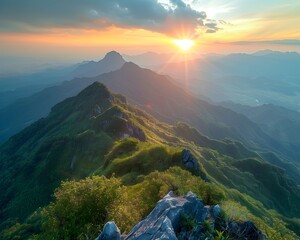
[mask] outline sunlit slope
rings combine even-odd
[[[232,141],[218,141],[209,139],[187,125],[179,123],[174,126],[160,122],[144,112],[127,103],[125,98],[120,95],[113,95],[102,84],[94,83],[75,97],[67,99],[54,107],[48,117],[40,120],[13,137],[0,147],[0,161],[1,196],[1,222],[5,223],[8,218],[15,218],[24,219],[38,207],[43,206],[49,202],[55,188],[59,186],[61,179],[80,179],[93,174],[112,176],[113,172],[127,184],[137,183],[140,175],[146,175],[155,170],[163,171],[176,164],[184,169],[182,150],[188,148],[199,162],[199,172],[193,172],[208,181],[218,183],[228,193],[230,198],[240,201],[244,205],[252,209],[255,214],[262,215],[267,208],[271,208],[288,217],[299,217],[299,209],[297,205],[300,200],[299,187],[280,169],[267,163],[254,152],[250,151],[240,143]],[[267,180],[259,177],[256,168],[262,168]],[[261,201],[263,205],[254,207],[254,203],[248,196]],[[240,192],[232,192],[229,188],[235,189]],[[271,188],[269,182],[273,184]]]

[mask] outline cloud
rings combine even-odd
[[[212,29],[208,29],[207,28],[206,33],[216,33],[216,30]]]
[[[206,28],[206,33],[213,33],[218,32],[216,31],[223,29],[218,26],[221,24],[223,24],[224,26],[224,21],[218,21],[211,19],[206,19],[204,25],[207,29]]]
[[[175,36],[181,33],[191,36],[195,34],[199,28],[205,31],[218,31],[217,22],[211,22],[205,23],[207,17],[205,12],[196,10],[182,0],[169,0],[169,4],[162,4],[154,0],[62,0],[53,0],[49,1],[37,0],[28,0],[24,1],[14,0],[0,0],[0,31],[38,31],[44,28],[72,28],[101,29],[113,26],[128,28],[140,28],[164,34],[171,36]]]

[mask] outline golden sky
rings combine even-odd
[[[0,58],[11,57],[27,57],[39,59],[45,62],[53,60],[64,62],[73,62],[81,60],[98,59],[107,51],[115,50],[128,54],[136,54],[148,51],[159,52],[170,52],[179,51],[173,39],[193,39],[195,43],[191,51],[197,54],[213,52],[219,53],[240,52],[252,52],[263,49],[269,49],[285,51],[300,51],[300,1],[296,0],[230,0],[226,1],[220,0],[203,1],[191,0],[113,0],[109,1],[75,0],[61,1],[57,0],[43,1],[29,0],[25,1],[9,0],[1,0],[0,5]]]

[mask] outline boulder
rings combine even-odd
[[[188,168],[192,168],[193,169],[197,172],[200,172],[200,170],[198,162],[190,152],[190,151],[186,149],[185,148],[182,152],[183,159],[182,160],[183,164]]]
[[[210,181],[207,176],[201,169],[197,159],[195,158],[189,150],[185,149],[182,152],[182,162],[185,166],[187,168],[191,169],[201,177],[201,179],[207,182],[211,182]]]
[[[114,222],[107,222],[104,227],[102,232],[101,233],[96,239],[97,240],[121,240],[121,236],[119,228],[118,228]]]
[[[227,232],[235,239],[239,239],[242,238],[247,239],[264,240],[267,238],[266,237],[255,225],[252,221],[238,222],[233,221],[229,223]]]
[[[217,218],[219,215],[221,211],[221,207],[217,204],[218,205],[214,205],[211,209],[211,215],[213,218]]]

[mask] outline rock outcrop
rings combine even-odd
[[[194,158],[194,157],[189,150],[185,149],[182,152],[183,157],[182,161],[184,165],[188,168],[192,168],[193,169],[197,172],[201,171],[200,170],[199,165],[197,159]]]
[[[210,182],[206,175],[203,171],[201,171],[198,161],[192,154],[189,150],[185,149],[182,152],[182,162],[185,166],[186,168],[191,169],[201,177],[201,179],[207,182]]]
[[[232,239],[241,239],[262,240],[266,239],[265,235],[256,227],[252,221],[242,222],[229,221],[222,218],[222,211],[219,205],[209,206],[204,206],[202,202],[194,193],[190,192],[186,196],[175,197],[173,192],[169,192],[165,197],[158,202],[156,206],[148,216],[140,222],[134,226],[132,230],[125,236],[121,236],[116,225],[109,221],[105,226],[102,233],[96,240],[116,239],[133,240],[154,240],[158,239],[173,240],[182,239],[193,240],[204,239],[208,240],[213,239],[216,233],[216,229]]]
[[[118,228],[114,222],[107,222],[104,227],[102,233],[95,239],[98,240],[120,240],[121,238],[120,230]]]
[[[146,136],[144,132],[138,127],[132,123],[128,121],[126,124],[126,128],[129,135],[130,136],[134,137],[140,140],[140,141],[144,141],[146,140]]]
[[[267,238],[262,234],[262,233],[255,225],[253,222],[249,221],[243,222],[238,222],[232,221],[228,224],[228,227],[227,231],[229,232],[233,239],[243,239],[244,236],[248,237],[246,238],[249,239],[254,239],[263,240]]]
[[[190,192],[186,196],[180,197],[174,197],[173,193],[171,192],[156,204],[156,206],[153,210],[144,220],[139,223],[133,228],[125,239],[127,240],[140,239],[177,239],[176,234],[180,232],[181,228],[181,219],[184,214],[189,216],[199,222],[203,221],[206,217],[207,212],[203,204],[194,194]]]

